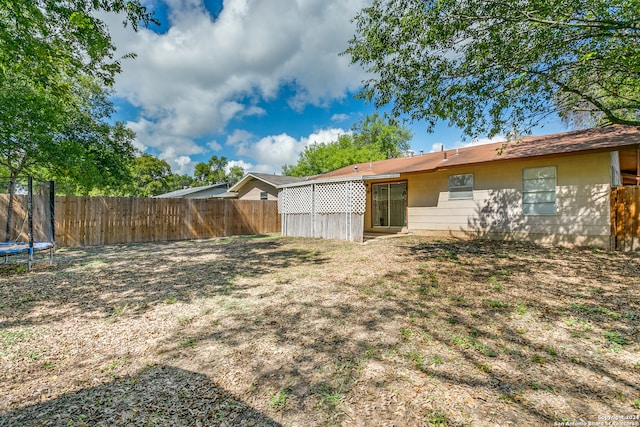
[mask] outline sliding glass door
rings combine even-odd
[[[373,184],[372,189],[373,201],[372,199],[373,213],[373,226],[378,227],[402,227],[406,226],[406,215],[407,185],[405,181],[400,183]]]

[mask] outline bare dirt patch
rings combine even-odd
[[[597,422],[607,417],[640,415],[640,255],[584,249],[571,250],[514,243],[446,241],[414,237],[376,241],[363,245],[321,240],[257,236],[214,240],[59,250],[53,267],[38,263],[30,274],[5,268],[0,276],[0,426],[27,426],[390,425],[551,425],[564,422]]]

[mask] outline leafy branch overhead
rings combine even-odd
[[[514,128],[526,131],[552,114],[559,114],[564,120],[590,124],[616,123],[640,126],[640,0],[525,0],[517,2],[482,0],[374,0],[371,6],[363,9],[354,19],[357,31],[345,53],[351,56],[352,62],[362,64],[373,76],[365,82],[360,96],[380,106],[392,104],[394,114],[426,120],[432,130],[438,120],[446,120],[472,137],[510,132]]]
[[[84,193],[96,188],[112,186],[126,178],[134,153],[132,142],[135,135],[120,123],[113,123],[109,120],[113,110],[109,89],[121,69],[120,60],[134,55],[126,55],[122,58],[114,58],[116,48],[112,42],[106,24],[96,17],[98,12],[121,13],[124,17],[124,23],[137,29],[139,24],[146,25],[156,21],[139,0],[80,0],[69,2],[54,0],[0,0],[0,169],[13,177],[26,172],[59,181]]]

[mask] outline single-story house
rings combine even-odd
[[[210,198],[219,197],[219,195],[224,193],[228,190],[229,186],[227,183],[218,183],[209,185],[194,187],[177,190],[159,195],[153,197],[158,198]]]
[[[567,245],[589,245],[611,247],[611,231],[610,200],[612,187],[640,184],[640,127],[613,125],[604,127],[520,139],[516,141],[472,146],[413,156],[352,165],[303,181],[280,186],[279,205],[283,235],[332,238],[361,242],[368,232],[411,233],[424,235],[521,240]]]
[[[299,182],[305,179],[304,178],[252,172],[245,174],[245,175],[225,193],[217,196],[223,198],[230,198],[242,200],[267,200],[278,201],[278,186]]]

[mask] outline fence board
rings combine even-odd
[[[611,195],[611,213],[612,247],[617,250],[624,251],[640,250],[640,187],[635,186],[613,188]]]
[[[124,243],[136,243],[198,239],[245,234],[275,233],[280,231],[280,217],[277,211],[277,201],[218,200],[210,199],[162,199],[144,198],[98,197],[56,196],[56,243],[60,246],[85,246]],[[3,200],[0,196],[0,207]]]

